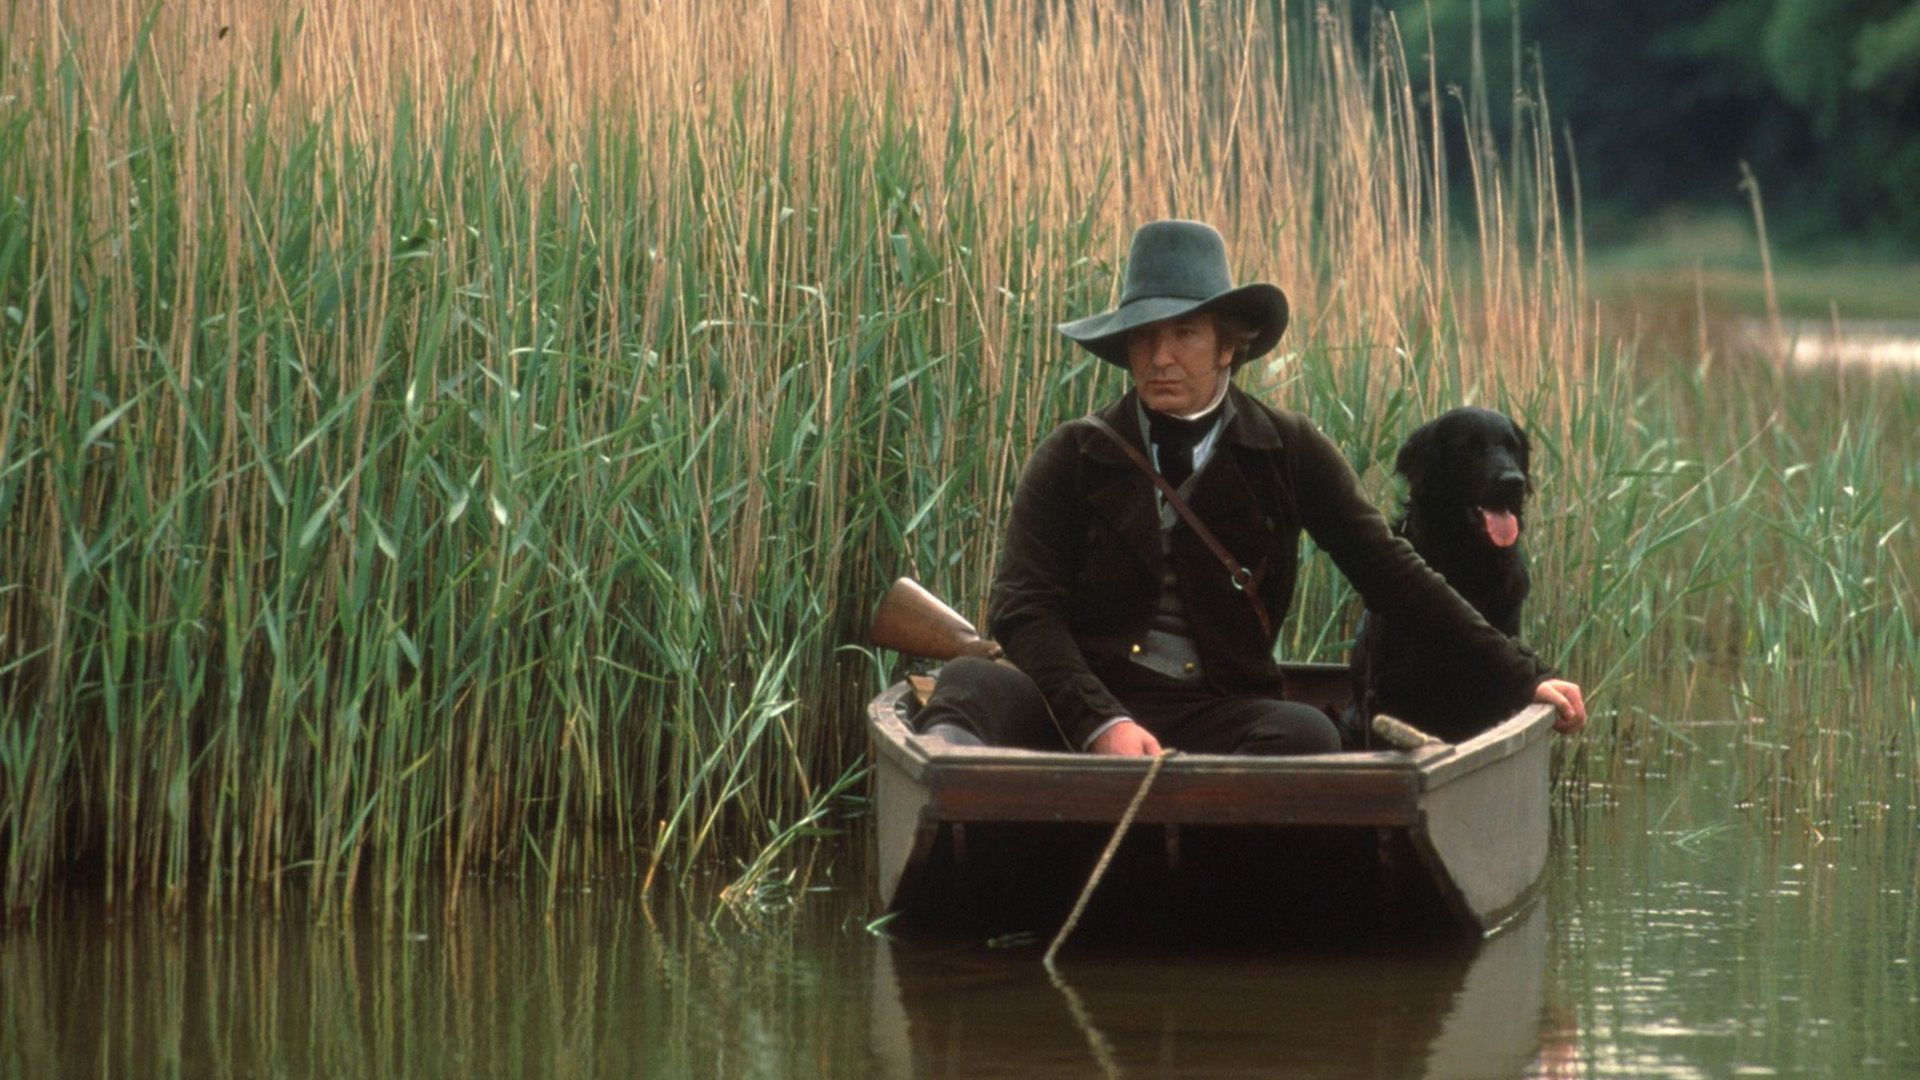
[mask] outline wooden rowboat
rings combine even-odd
[[[1551,707],[1535,704],[1462,744],[1289,758],[1185,754],[1166,759],[1136,817],[1128,839],[1096,894],[1094,902],[1122,928],[1130,921],[1195,923],[1199,911],[1246,929],[1248,921],[1280,921],[1298,929],[1333,918],[1488,930],[1528,903],[1548,855]],[[962,746],[914,734],[906,722],[910,688],[901,682],[879,695],[867,710],[875,752],[879,898],[887,909],[920,919],[968,922],[994,929],[1051,929],[1084,882],[1092,863],[1145,777],[1147,759]],[[1335,707],[1347,697],[1348,673],[1341,665],[1285,665],[1290,696],[1320,707]]]

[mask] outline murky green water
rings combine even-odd
[[[821,853],[794,902],[694,918],[675,904],[644,905],[616,885],[566,893],[550,922],[538,897],[503,887],[469,895],[457,923],[411,932],[366,919],[319,929],[296,902],[276,917],[245,911],[168,926],[144,913],[111,920],[83,897],[67,897],[39,924],[0,937],[0,1076],[118,1076],[1280,1076],[1920,1076],[1920,824],[1909,799],[1858,801],[1837,825],[1772,827],[1760,812],[1734,810],[1710,778],[1632,780],[1563,818],[1542,904],[1487,944],[1411,946],[1344,942],[1268,955],[1187,955],[1070,947],[1055,981],[1038,966],[1039,943],[996,949],[981,941],[897,942],[866,931],[865,855],[851,842]]]

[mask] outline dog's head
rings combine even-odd
[[[1530,444],[1526,433],[1504,413],[1484,408],[1462,407],[1450,411],[1414,430],[1396,456],[1395,468],[1409,483],[1409,507],[1417,510],[1430,525],[1475,532],[1495,547],[1512,547],[1519,539],[1526,501],[1531,489],[1529,466]]]

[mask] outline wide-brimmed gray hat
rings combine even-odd
[[[1057,330],[1104,360],[1126,368],[1126,332],[1144,325],[1201,311],[1219,311],[1238,316],[1256,331],[1248,349],[1235,363],[1265,354],[1279,341],[1289,321],[1289,303],[1282,289],[1266,282],[1234,287],[1228,265],[1224,241],[1213,227],[1197,221],[1165,220],[1142,225],[1133,236],[1121,302],[1116,310],[1059,324]]]

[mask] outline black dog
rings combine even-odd
[[[1394,531],[1409,540],[1416,552],[1492,625],[1511,637],[1518,634],[1521,608],[1531,584],[1519,543],[1530,486],[1530,443],[1524,431],[1505,414],[1484,408],[1462,407],[1448,412],[1413,431],[1396,456],[1395,470],[1407,480],[1410,495]],[[1354,711],[1347,719],[1361,746],[1372,716],[1383,711],[1450,742],[1462,741],[1506,717],[1505,705],[1490,698],[1480,680],[1428,647],[1428,628],[1404,625],[1370,610],[1363,614],[1352,657]]]

